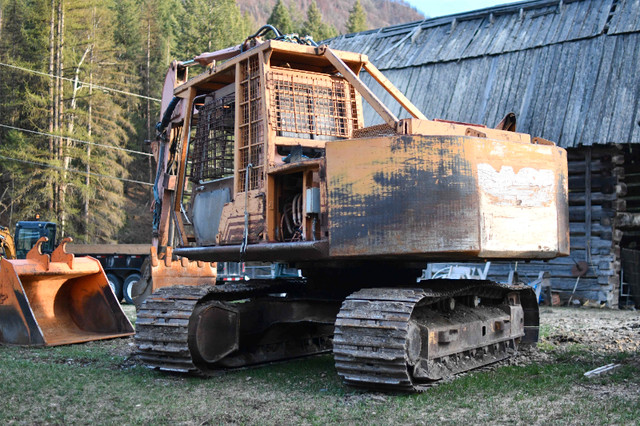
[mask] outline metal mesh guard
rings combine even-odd
[[[312,134],[340,138],[349,138],[353,128],[352,120],[357,116],[353,110],[352,95],[352,89],[348,82],[342,78],[312,73],[291,72],[284,70],[278,70],[269,72],[268,82],[271,94],[271,105],[274,109],[275,119],[271,119],[271,127],[281,136],[309,138]]]
[[[214,100],[208,100],[200,111],[194,143],[192,158],[192,171],[191,176],[194,181],[201,181],[219,178],[233,174],[234,166],[234,116],[235,112],[234,105],[234,93]]]

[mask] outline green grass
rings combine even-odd
[[[249,369],[225,372],[208,379],[161,373],[143,368],[131,357],[133,338],[50,348],[34,348],[0,347],[0,401],[0,424],[19,423],[175,424],[322,424],[511,423],[586,423],[590,424],[637,423],[640,418],[640,354],[634,352],[598,353],[583,345],[571,344],[559,347],[544,341],[539,344],[550,357],[545,363],[522,366],[504,366],[472,372],[436,386],[421,394],[401,395],[361,392],[344,386],[337,377],[331,356],[326,355]],[[582,373],[610,362],[622,363],[623,367],[613,373],[589,380]]]

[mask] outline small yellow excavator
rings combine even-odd
[[[5,258],[12,259],[16,259],[16,250],[14,240],[8,228],[0,225],[0,257]]]
[[[23,259],[16,259],[16,245],[7,227],[0,227],[0,248],[3,253],[0,263],[0,344],[53,346],[134,335],[133,328],[116,299],[99,261],[90,257],[77,257],[65,251],[65,246],[72,238],[65,238],[51,254],[43,253],[43,245],[47,245],[48,237],[41,236]]]

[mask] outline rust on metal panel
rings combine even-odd
[[[566,154],[563,149],[553,146],[465,136],[401,136],[393,138],[376,138],[327,143],[330,239],[330,256],[388,256],[412,255],[419,258],[450,257],[469,259],[498,258],[549,258],[564,254],[568,247],[566,201]]]
[[[243,238],[245,222],[244,216],[245,208],[245,194],[243,193],[234,200],[223,207],[220,223],[220,229],[217,238],[217,243],[221,245],[240,244]],[[250,190],[248,196],[248,209],[249,214],[248,231],[248,241],[251,243],[256,243],[260,241],[264,233],[266,224],[265,215],[265,208],[264,193],[259,190]]]
[[[476,252],[480,249],[476,207],[478,203],[473,167],[464,153],[464,139],[449,137],[401,136],[392,138],[362,139],[327,143],[327,168],[329,199],[330,256],[391,255],[454,252]]]

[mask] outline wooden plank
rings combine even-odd
[[[516,85],[514,75],[516,74],[518,67],[517,63],[518,63],[519,54],[515,52],[504,55],[507,62],[505,70],[499,77],[502,81],[497,86],[496,94],[493,98],[496,108],[494,117],[489,117],[490,122],[498,122],[506,113],[510,111],[512,107],[509,103],[512,87]],[[502,109],[502,111],[498,111],[498,109]]]
[[[454,83],[450,98],[450,102],[447,108],[450,118],[454,111],[458,115],[455,120],[463,121],[467,119],[460,113],[468,99],[467,100],[471,75],[473,72],[473,68],[472,63],[476,63],[476,60],[471,60],[469,61],[465,61],[462,72],[460,72],[459,76]]]
[[[441,118],[441,113],[442,99],[439,93],[444,89],[446,90],[444,79],[440,76],[446,75],[444,70],[448,71],[448,69],[453,67],[453,65],[441,63],[428,67],[432,72],[428,75],[429,79],[425,80],[424,95],[422,102],[421,109],[426,116],[433,118]]]
[[[599,140],[600,129],[603,123],[602,118],[606,111],[605,101],[608,95],[612,68],[612,62],[615,51],[615,38],[611,37],[602,37],[600,43],[601,43],[600,50],[592,50],[592,54],[599,59],[597,76],[594,82],[594,90],[590,98],[585,104],[586,110],[583,111],[584,123],[582,128],[582,132],[578,138],[581,141],[595,143]]]
[[[575,59],[580,49],[580,43],[567,43],[563,45],[563,53],[561,57],[561,61],[558,65],[559,78],[556,81],[554,88],[556,99],[553,105],[552,116],[553,120],[547,122],[551,130],[552,139],[562,146],[570,146],[570,141],[566,140],[562,130],[569,106],[568,102],[570,97],[572,83],[575,76]]]
[[[579,109],[577,115],[572,116],[576,123],[580,123],[573,132],[573,140],[570,146],[575,146],[579,144],[590,144],[595,141],[589,135],[585,134],[585,119],[588,115],[589,111],[592,107],[591,103],[593,102],[596,89],[596,84],[594,84],[597,80],[604,47],[605,37],[599,37],[587,41],[583,41],[584,44],[589,46],[585,55],[588,59],[586,66],[580,74],[580,78],[583,84],[583,89],[582,98],[578,101]]]
[[[586,86],[592,86],[592,71],[587,65],[593,56],[589,49],[594,45],[589,41],[583,41],[575,44],[582,47],[577,51],[577,57],[574,58],[572,66],[573,70],[573,77],[571,83],[568,99],[568,103],[562,126],[563,143],[568,146],[576,146],[576,133],[582,122],[580,111],[583,105],[582,103]]]
[[[559,24],[559,28],[554,41],[555,43],[562,42],[569,40],[569,34],[572,26],[575,20],[574,18],[576,11],[577,5],[574,3],[568,3],[564,2],[562,11],[563,19]]]
[[[486,48],[489,42],[495,31],[495,27],[490,23],[488,15],[482,17],[482,21],[478,27],[474,36],[462,53],[460,58],[468,58],[482,56],[486,55]]]
[[[411,84],[407,89],[406,96],[428,117],[430,116],[425,112],[429,109],[425,102],[425,94],[428,93],[425,89],[429,85],[433,73],[434,67],[420,66],[422,67],[414,67],[415,71],[412,75]]]
[[[608,217],[613,218],[616,214],[616,210],[609,208],[604,208],[601,206],[592,206],[591,210],[591,214],[592,220],[599,220],[604,217]],[[585,215],[585,211],[584,207],[569,206],[569,216],[571,221],[584,221]]]
[[[545,45],[545,41],[549,35],[549,32],[554,28],[553,23],[555,18],[559,15],[557,12],[557,5],[551,5],[538,13],[544,14],[541,17],[541,22],[538,30],[534,37],[530,42],[529,46],[534,47],[540,47]]]
[[[576,2],[570,6],[573,10],[571,24],[568,31],[567,38],[573,40],[586,36],[584,35],[582,30],[585,24],[585,22],[589,20],[590,4],[595,2]],[[598,5],[599,8],[602,5]]]
[[[553,62],[550,62],[546,65],[550,68],[546,87],[550,87],[544,100],[547,106],[544,110],[544,117],[541,122],[541,127],[543,131],[540,136],[558,143],[559,134],[554,131],[553,123],[557,120],[556,114],[557,108],[555,107],[557,103],[562,103],[562,99],[559,99],[562,95],[558,88],[563,75],[560,69],[561,63],[566,53],[566,49],[565,45],[557,45],[552,47],[553,51]]]
[[[614,116],[617,94],[620,83],[619,79],[622,77],[621,71],[627,58],[625,56],[625,47],[623,41],[623,37],[615,36],[615,45],[613,48],[612,56],[609,58],[610,74],[605,86],[602,101],[602,108],[600,117],[594,117],[594,119],[599,119],[601,123],[599,130],[594,136],[594,141],[599,142],[606,143]]]
[[[483,114],[478,106],[484,101],[486,104],[486,99],[483,99],[486,91],[485,84],[492,84],[488,81],[494,79],[490,72],[490,64],[493,63],[493,59],[486,56],[473,60],[472,74],[470,77],[470,86],[467,91],[469,95],[461,110],[461,117],[464,121],[492,126],[495,123],[487,123],[483,121]]]
[[[600,192],[594,192],[588,195],[588,190],[589,189],[585,188],[585,192],[570,192],[569,199],[570,205],[586,205],[587,202],[590,202],[595,205],[604,203],[608,201],[617,201],[618,197],[616,193],[604,194]],[[588,185],[588,181],[587,183],[584,185]]]
[[[516,67],[514,71],[514,75],[508,99],[505,113],[508,112],[514,112],[518,115],[521,110],[522,104],[526,96],[526,86],[530,75],[532,71],[532,68],[527,66],[521,66],[521,64],[527,63],[527,58],[531,52],[525,51],[520,51],[516,53]]]
[[[584,180],[585,178],[585,199],[584,203],[585,209],[585,228],[586,244],[585,248],[586,252],[585,260],[588,264],[590,260],[591,244],[591,209],[592,205],[591,200],[591,151],[590,147],[585,147],[584,151],[585,153],[585,162],[586,164]]]
[[[565,18],[564,9],[564,4],[558,4],[556,8],[556,12],[551,14],[553,18],[548,24],[548,29],[544,39],[543,39],[541,44],[547,46],[556,42],[558,32],[560,28],[561,24]]]
[[[505,44],[515,31],[514,29],[518,23],[517,15],[505,14],[496,18],[496,29],[498,30],[495,35],[490,46],[488,47],[487,54],[494,54],[505,53],[504,48]]]
[[[539,66],[533,65],[529,67],[525,67],[530,70],[529,75],[522,79],[525,85],[521,88],[524,92],[518,113],[518,130],[521,131],[527,132],[530,127],[531,119],[532,121],[531,106],[533,102],[534,93],[540,86],[536,85],[543,73]],[[540,55],[544,53],[544,51],[540,49],[526,51],[526,63],[531,64],[537,64],[541,62]]]
[[[535,94],[529,114],[531,118],[526,129],[533,135],[539,135],[543,137],[548,138],[545,132],[544,123],[545,116],[549,109],[548,107],[553,90],[548,81],[555,76],[554,69],[556,68],[550,65],[554,64],[558,54],[557,46],[547,47],[540,48],[541,53],[540,62],[531,65],[541,67],[542,71],[539,75],[540,81],[536,83],[538,90]]]
[[[458,119],[455,111],[451,111],[449,107],[451,103],[455,85],[461,73],[465,71],[462,67],[457,66],[453,63],[446,63],[446,72],[444,72],[445,78],[436,87],[434,95],[438,94],[439,100],[437,98],[435,101],[437,105],[437,109],[438,113],[433,116],[436,118],[440,118],[454,120]]]
[[[638,91],[637,88],[638,79],[633,77],[637,74],[638,54],[638,38],[627,35],[618,36],[624,48],[622,53],[619,56],[621,61],[619,78],[617,80],[616,91],[613,96],[614,102],[610,126],[603,142],[618,141],[625,142],[631,128],[638,125],[632,121],[636,111],[628,107],[635,102],[634,97]]]

